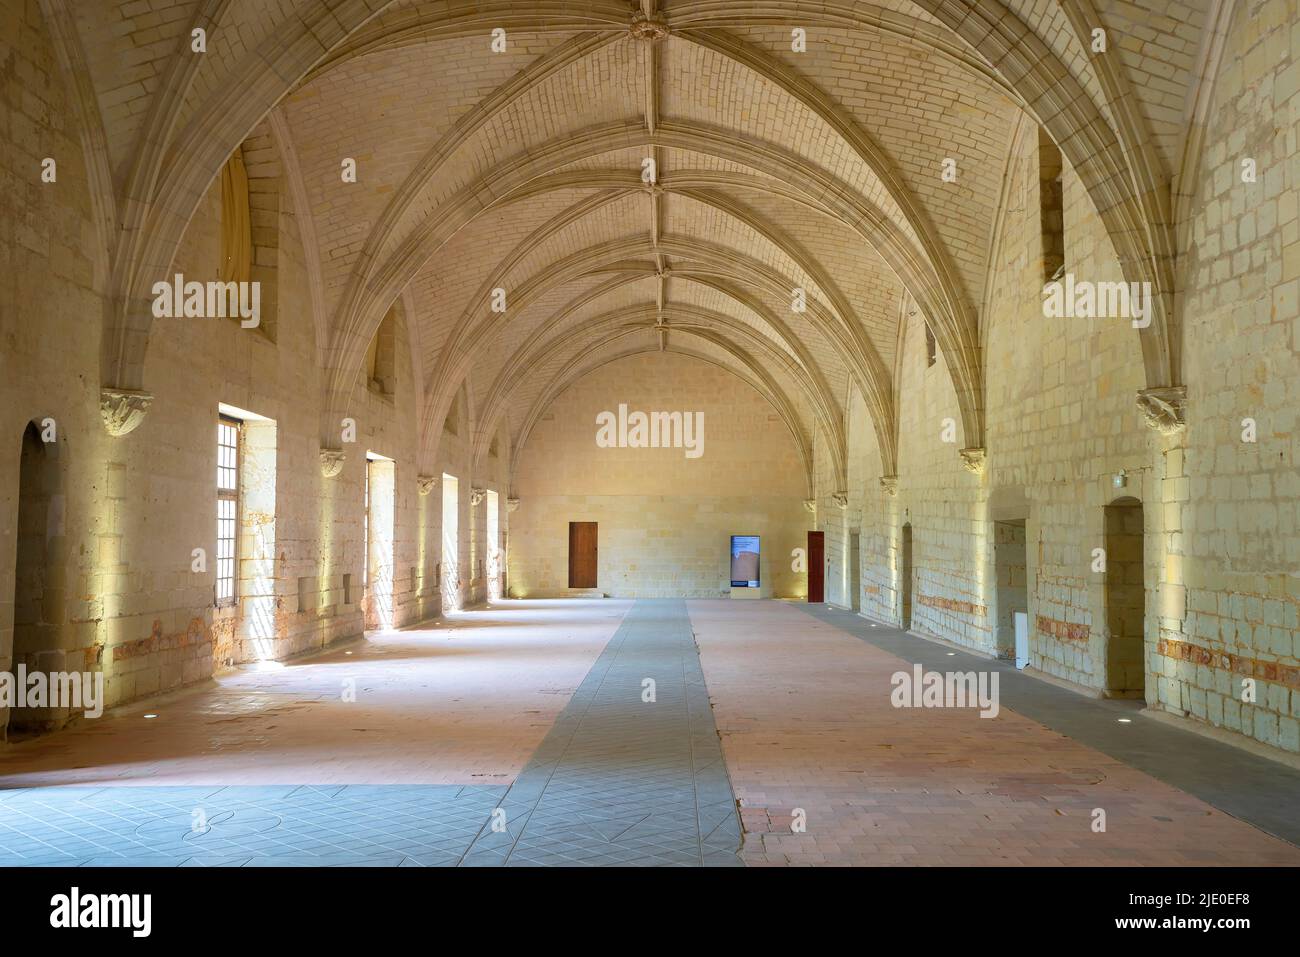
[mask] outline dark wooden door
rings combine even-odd
[[[569,522],[569,588],[593,588],[597,587],[598,523],[592,522]]]
[[[910,630],[912,615],[913,589],[913,569],[912,564],[913,542],[912,526],[907,522],[902,529],[902,561],[901,584],[902,588],[901,603],[901,622],[903,630]]]
[[[824,547],[824,531],[808,531],[807,537],[808,601],[816,603],[824,602],[824,576],[825,570]]]

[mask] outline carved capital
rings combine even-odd
[[[982,474],[984,470],[986,461],[986,449],[982,447],[971,447],[960,450],[960,455],[963,461],[963,465],[966,470],[974,474]]]
[[[643,13],[638,11],[634,16],[629,29],[629,36],[634,39],[655,42],[666,38],[670,32],[667,24],[659,15],[648,19]]]
[[[486,490],[481,487],[472,487],[470,491],[470,502],[471,506],[478,506],[485,499]]]
[[[815,513],[817,508],[817,504],[815,499],[807,499],[803,501],[803,505],[806,510],[811,513]]]
[[[516,497],[511,497],[506,499],[506,508],[507,512],[512,512],[516,511],[520,504],[520,499]]]
[[[107,388],[102,388],[100,394],[100,413],[106,429],[111,436],[120,437],[128,434],[140,425],[149,409],[153,400],[153,395],[146,392]]]
[[[882,489],[890,496],[896,496],[898,491],[899,479],[897,475],[880,476],[879,482]]]
[[[320,470],[323,477],[330,478],[337,476],[342,470],[347,455],[342,449],[322,448],[319,451]]]
[[[835,506],[840,509],[847,509],[848,502],[847,491],[837,491],[832,494],[832,501]]]
[[[419,495],[426,496],[430,493],[437,484],[438,480],[438,476],[426,475],[421,475],[417,477],[417,486]]]
[[[1137,396],[1137,404],[1148,426],[1164,435],[1171,435],[1182,431],[1186,424],[1185,415],[1187,394],[1185,386],[1163,386],[1138,391]]]

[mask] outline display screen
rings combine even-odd
[[[759,536],[736,535],[731,537],[731,587],[743,587],[758,588],[760,584],[760,541]]]

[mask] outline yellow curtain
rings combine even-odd
[[[248,179],[241,150],[237,149],[223,167],[221,177],[222,222],[221,237],[221,259],[220,280],[224,282],[235,281],[240,282],[249,281],[251,275],[252,245]]]

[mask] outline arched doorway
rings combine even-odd
[[[900,623],[903,630],[910,629],[912,618],[913,586],[913,535],[911,522],[902,525],[900,555],[900,580],[901,602]]]
[[[63,660],[59,645],[59,631],[64,611],[65,571],[61,563],[64,537],[64,503],[56,442],[44,442],[40,428],[34,422],[27,425],[22,438],[20,462],[13,606],[12,672],[22,665],[30,672],[63,669]],[[66,709],[14,707],[8,714],[8,732],[40,731],[60,726],[67,715]]]
[[[996,619],[994,635],[998,658],[1018,659],[1016,644],[1016,614],[1028,615],[1027,546],[1026,520],[1022,518],[993,521]]]
[[[1144,656],[1146,603],[1144,548],[1144,519],[1142,503],[1137,498],[1123,497],[1105,506],[1104,525],[1106,563],[1105,583],[1106,644],[1105,649],[1105,691],[1109,697],[1140,698],[1145,694],[1145,660]]]

